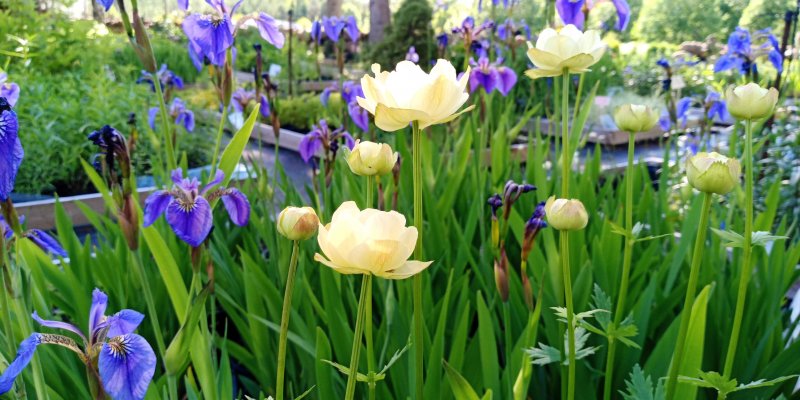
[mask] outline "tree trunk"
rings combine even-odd
[[[340,16],[342,7],[342,0],[327,0],[326,2],[325,11],[324,15],[329,16]]]
[[[390,26],[391,13],[389,5],[389,0],[370,0],[369,6],[370,14],[370,21],[369,44],[375,44],[381,42],[385,36],[385,29]]]
[[[102,22],[104,17],[104,11],[103,7],[98,1],[90,0],[89,0],[92,8],[92,19],[99,22]]]

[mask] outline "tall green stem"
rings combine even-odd
[[[373,331],[372,310],[372,283],[367,288],[367,299],[371,300],[365,305],[365,336],[367,352],[368,370],[368,377],[369,399],[374,400],[376,395],[375,369],[376,365],[374,353]],[[374,192],[375,176],[370,175],[366,177],[366,208],[373,208],[373,196]]]
[[[568,360],[568,376],[567,399],[574,400],[575,392],[575,350],[575,327],[574,318],[573,299],[571,283],[571,276],[569,256],[569,231],[563,230],[560,233],[560,252],[562,264],[562,270],[567,312],[568,340],[568,348],[567,352]]]
[[[219,153],[220,151],[222,138],[224,131],[225,124],[228,116],[228,107],[224,105],[222,113],[216,136],[214,151],[212,160],[211,173],[208,179],[212,179],[217,169],[219,161]]]
[[[287,345],[288,328],[291,310],[291,306],[299,253],[299,242],[295,240],[293,243],[292,252],[285,291],[283,304],[279,338],[279,346],[276,385],[276,400],[284,400],[284,381]]]
[[[424,326],[422,298],[422,272],[413,277],[414,332],[415,362],[416,366],[415,371],[416,400],[423,400],[424,376],[423,366],[424,360]],[[423,215],[422,192],[422,165],[421,142],[421,130],[417,121],[412,123],[413,141],[413,181],[414,225],[418,232],[417,242],[414,252],[415,260],[422,260]]]
[[[569,200],[569,184],[571,168],[571,152],[569,134],[569,106],[568,102],[569,96],[569,73],[567,69],[564,69],[562,76],[561,110],[562,122],[562,193],[561,197]]]
[[[158,78],[155,73],[152,78],[154,81],[154,86],[158,100],[160,112],[163,128],[162,128],[167,156],[167,174],[177,166],[174,148],[175,138],[175,134],[170,123],[169,114],[163,92]]]
[[[753,266],[751,262],[752,250],[752,237],[754,213],[753,212],[753,192],[754,178],[752,124],[752,120],[747,120],[745,128],[745,153],[744,157],[745,169],[745,220],[743,254],[743,262],[742,266],[732,330],[724,366],[723,375],[727,379],[731,375],[739,338],[749,280],[751,276]]]
[[[629,283],[629,278],[632,260],[632,253],[635,242],[633,235],[633,181],[635,172],[633,163],[634,159],[635,137],[635,132],[629,135],[628,149],[627,168],[626,172],[625,223],[626,232],[621,283],[620,290],[614,315],[613,328],[618,328],[623,318],[625,311],[625,306]],[[611,397],[611,388],[613,384],[613,373],[616,344],[614,336],[609,336],[608,354],[606,361],[606,366],[604,386],[604,399],[609,400]]]
[[[508,378],[507,381],[507,398],[513,398],[512,368],[511,362],[512,350],[512,337],[510,323],[511,323],[510,304],[507,300],[503,304],[504,328],[504,336],[505,358],[506,356],[505,366]]]
[[[363,277],[361,290],[359,299],[355,330],[351,354],[351,358],[345,396],[345,400],[352,400],[354,397],[356,381],[357,381],[358,365],[360,355],[361,341],[363,334],[363,328],[366,311],[366,303],[372,301],[367,296],[368,292],[372,293],[368,288],[372,285],[372,274],[364,274]]]
[[[691,315],[692,307],[695,300],[695,294],[699,276],[699,271],[703,253],[705,246],[705,239],[712,201],[712,193],[705,193],[700,223],[699,224],[693,254],[683,309],[682,310],[678,337],[669,372],[666,390],[666,400],[671,400],[674,398],[677,384],[677,378],[684,354],[686,338],[688,331]]]

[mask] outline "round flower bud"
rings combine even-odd
[[[585,228],[588,223],[588,215],[584,206],[581,201],[574,199],[557,199],[552,195],[547,201],[545,205],[545,214],[549,225],[558,230],[567,230],[565,231],[580,230]]]
[[[305,240],[310,238],[316,233],[319,225],[319,220],[313,208],[309,207],[290,207],[285,208],[279,215],[277,225],[278,232],[285,237],[291,240]]]
[[[652,108],[644,105],[630,104],[624,104],[615,111],[613,116],[615,122],[619,129],[631,133],[646,132],[653,128],[659,119],[659,113]]]
[[[768,117],[773,111],[778,100],[779,94],[775,88],[766,89],[754,83],[749,83],[745,85],[734,87],[729,87],[726,92],[726,102],[729,113],[736,118],[743,120],[748,119],[753,120]]]
[[[686,169],[688,180],[691,186],[700,191],[707,193],[714,193],[722,195],[727,194],[738,184],[741,172],[741,167],[739,161],[735,159],[726,157],[718,153],[714,152],[709,153],[701,152],[687,159]]]
[[[384,175],[390,173],[395,165],[398,157],[398,153],[393,153],[391,148],[388,144],[365,141],[358,141],[347,158],[347,162],[352,172],[357,175],[363,176]]]

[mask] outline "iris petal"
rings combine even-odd
[[[231,188],[226,190],[221,199],[230,217],[234,223],[239,226],[246,225],[249,220],[251,208],[250,209],[250,204],[246,196],[238,190],[233,188]]]
[[[284,46],[285,40],[283,33],[280,31],[274,18],[265,13],[261,12],[255,21],[262,38],[279,49]]]
[[[102,346],[98,360],[99,372],[103,387],[108,394],[116,400],[140,400],[144,398],[153,376],[156,364],[156,357],[152,348],[143,337],[136,334],[127,334],[114,337]]]
[[[34,229],[24,235],[43,250],[51,254],[63,257],[67,257],[68,255],[66,251],[56,239],[44,231],[38,229]]]
[[[172,201],[167,208],[166,213],[166,219],[172,229],[179,238],[193,247],[198,247],[206,238],[211,230],[213,221],[210,206],[206,199],[202,197],[197,197],[192,204],[182,204],[178,201]]]
[[[69,323],[63,322],[62,321],[46,320],[42,319],[34,310],[32,317],[37,323],[41,325],[49,328],[67,330],[72,332],[78,335],[85,341],[87,341],[83,333],[75,326]]]
[[[24,156],[24,152],[18,137],[18,122],[16,114],[13,110],[0,108],[0,201],[5,201],[13,190],[17,172]],[[0,102],[8,104],[0,98]]]
[[[169,204],[172,199],[172,195],[168,192],[163,190],[159,190],[149,195],[145,202],[144,219],[144,227],[147,227],[153,224],[166,210]]]
[[[137,311],[126,309],[124,309],[113,315],[106,320],[105,324],[108,328],[107,337],[113,337],[130,334],[136,330],[143,320],[145,316]]]
[[[39,333],[34,333],[21,342],[14,360],[7,368],[0,377],[0,395],[4,394],[11,390],[15,379],[30,362],[34,354],[37,347],[41,342]]]
[[[205,194],[208,190],[215,186],[220,184],[224,179],[225,178],[225,174],[222,170],[217,170],[214,177],[203,189],[201,193],[201,194]]]
[[[103,292],[96,288],[92,292],[92,302],[89,317],[89,334],[93,336],[98,326],[102,323],[108,303],[108,296]]]
[[[565,25],[575,25],[578,29],[583,29],[584,20],[585,16],[582,10],[585,0],[571,1],[573,0],[556,0],[556,8],[558,13]]]

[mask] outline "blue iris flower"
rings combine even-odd
[[[166,64],[162,64],[158,72],[157,70],[156,77],[161,84],[162,90],[173,89],[182,90],[184,87],[184,83],[183,79],[172,71],[168,69]],[[135,83],[139,84],[143,83],[148,84],[153,92],[155,92],[155,80],[152,74],[143,70],[140,76]]]
[[[341,37],[342,33],[346,33],[352,43],[355,43],[359,40],[361,33],[358,27],[355,17],[351,15],[345,18],[341,18],[336,16],[327,17],[323,17],[321,23],[322,29],[328,38],[335,43],[338,43]],[[321,40],[321,35],[317,32],[318,40]]]
[[[302,138],[298,146],[298,150],[303,160],[308,164],[314,164],[314,156],[323,149],[334,149],[338,148],[338,142],[343,141],[346,146],[351,149],[355,146],[355,142],[352,136],[342,127],[332,131],[329,127],[325,119],[319,121],[317,125],[313,125],[311,131]]]
[[[16,357],[0,377],[0,394],[10,391],[16,378],[29,363],[39,344],[56,344],[74,351],[86,365],[88,369],[95,371],[101,382],[103,390],[114,400],[140,400],[144,398],[155,371],[156,357],[152,348],[142,336],[134,333],[144,318],[143,314],[127,309],[110,316],[105,315],[108,302],[108,296],[97,288],[93,291],[89,319],[88,335],[72,324],[60,321],[44,320],[34,311],[32,318],[43,327],[64,330],[78,336],[83,344],[82,348],[70,337],[58,334],[34,333],[20,343]]]
[[[22,233],[23,237],[31,241],[44,251],[52,255],[63,257],[67,257],[68,254],[58,241],[45,231],[38,229],[31,229]],[[14,238],[14,233],[12,229],[2,216],[0,216],[0,237],[1,235],[6,242]],[[24,223],[24,215],[20,219],[20,223]]]
[[[12,107],[5,97],[0,97],[0,201],[6,201],[14,188],[16,176],[20,165],[24,156],[24,152],[18,136],[19,125],[17,116]]]
[[[752,35],[746,28],[741,27],[737,27],[733,33],[729,36],[727,44],[727,52],[718,58],[714,66],[714,72],[721,72],[733,69],[739,70],[741,74],[757,73],[756,61],[758,58],[766,56],[768,60],[779,73],[783,70],[783,56],[780,52],[780,47],[777,38],[773,35],[769,29],[757,31]]]
[[[507,96],[517,81],[517,75],[512,69],[502,65],[503,59],[502,57],[497,58],[495,62],[490,62],[486,56],[481,56],[477,62],[472,58],[469,64],[473,67],[470,72],[469,82],[470,92],[474,92],[478,87],[483,87],[486,93],[490,93],[495,89],[499,91],[503,96]]]
[[[707,116],[711,121],[717,120],[722,122],[731,120],[731,116],[728,112],[726,104],[721,95],[722,94],[712,91],[706,95],[705,104],[707,112]]]
[[[585,16],[584,7],[590,9],[600,1],[578,0],[556,0],[556,9],[564,24],[572,24],[582,30],[584,29]],[[626,0],[609,0],[615,8],[617,13],[617,17],[616,30],[623,31],[627,28],[630,18],[631,10]]]
[[[176,97],[173,100],[169,108],[169,116],[175,124],[183,126],[189,132],[193,132],[195,125],[195,120],[194,113],[190,110],[187,109],[185,103],[181,99]],[[160,111],[160,107],[151,107],[148,112],[148,122],[151,129],[155,131],[155,126],[158,115]]]
[[[20,92],[20,88],[17,84],[12,82],[8,82],[8,75],[4,72],[0,72],[0,97],[5,97],[10,106],[14,107],[19,97]]]

